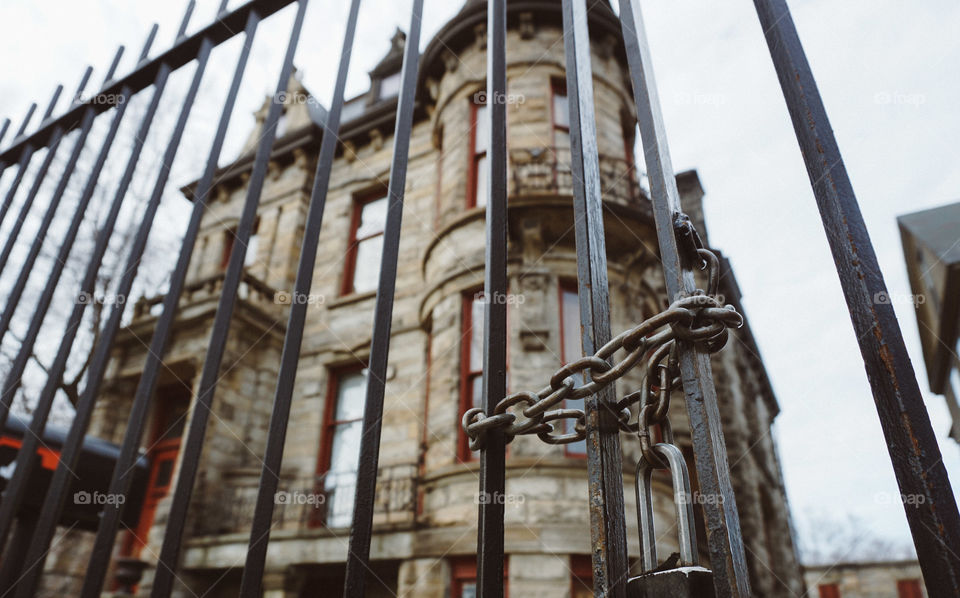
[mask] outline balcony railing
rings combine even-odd
[[[288,295],[278,293],[278,291],[244,270],[238,290],[238,298],[280,319],[289,303]],[[224,272],[186,284],[179,303],[181,307],[199,304],[209,300],[215,305],[223,289]],[[161,294],[153,297],[142,297],[134,304],[133,321],[147,317],[159,315],[162,310],[162,305],[165,295]]]
[[[306,530],[327,527],[334,529],[348,528],[352,520],[353,499],[355,492],[355,476],[341,476],[341,480],[334,486],[325,482],[325,476],[312,476],[281,482],[278,491],[274,496],[273,525],[274,530]],[[204,489],[193,528],[193,537],[212,536],[246,532],[253,517],[258,490],[258,469],[247,476],[239,472]],[[378,475],[374,514],[374,522],[379,525],[400,525],[414,522],[418,486],[416,465],[398,465],[381,468]]]
[[[509,152],[511,178],[510,183],[510,196],[573,195],[573,177],[571,169],[571,157],[569,148],[550,147],[536,147],[534,148],[511,148]],[[624,159],[600,154],[599,161],[602,199],[636,207],[642,203],[646,205],[649,201],[648,196],[640,183],[642,177],[635,165]]]

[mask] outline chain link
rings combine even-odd
[[[548,385],[536,392],[524,391],[510,394],[497,404],[492,415],[486,415],[482,407],[471,408],[464,413],[461,424],[469,439],[470,449],[476,451],[484,447],[488,430],[501,429],[509,443],[515,436],[536,434],[541,440],[550,444],[566,444],[585,440],[585,415],[583,409],[555,408],[566,400],[580,399],[593,395],[622,377],[643,361],[644,375],[640,390],[628,394],[612,407],[618,414],[620,429],[638,434],[644,456],[657,466],[662,462],[652,449],[650,426],[659,425],[665,436],[672,438],[667,417],[671,392],[681,386],[678,367],[677,340],[689,342],[710,353],[718,352],[727,342],[730,327],[741,327],[744,318],[730,305],[723,305],[717,294],[719,261],[708,249],[697,248],[703,266],[708,272],[708,291],[697,290],[695,294],[679,298],[665,310],[615,337],[593,355],[585,356],[563,366],[553,374]],[[631,423],[631,408],[639,404],[637,421]],[[622,359],[615,361],[614,357],[621,350],[626,352]],[[578,376],[587,382],[577,387]],[[568,420],[573,422],[573,431],[569,431]]]

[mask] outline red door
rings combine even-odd
[[[138,557],[146,544],[149,532],[154,520],[158,504],[170,491],[174,478],[176,460],[178,455],[191,395],[191,390],[182,384],[177,384],[158,389],[157,394],[156,414],[150,443],[147,447],[147,456],[150,462],[150,471],[143,505],[138,525],[126,535],[122,552],[125,556]]]

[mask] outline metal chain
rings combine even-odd
[[[669,429],[667,414],[671,391],[679,387],[676,340],[691,342],[711,353],[719,351],[727,341],[729,327],[741,327],[744,318],[730,305],[723,305],[717,295],[719,263],[715,255],[707,249],[697,248],[702,268],[708,270],[708,291],[697,290],[696,294],[679,298],[664,311],[619,334],[595,353],[566,364],[554,373],[548,385],[536,392],[522,391],[510,394],[497,404],[492,415],[486,415],[481,407],[471,408],[464,413],[461,424],[469,439],[470,450],[483,449],[488,429],[501,429],[509,443],[515,436],[536,434],[541,440],[550,444],[566,444],[585,440],[585,413],[579,409],[555,408],[567,399],[581,399],[600,391],[644,361],[644,377],[640,390],[627,395],[612,407],[617,412],[621,430],[638,433],[644,455],[656,464],[661,462],[651,450],[650,426],[660,424]],[[640,404],[637,420],[631,423],[631,406]],[[571,433],[557,423],[572,419],[574,425]],[[627,352],[618,363],[612,359],[620,350]],[[581,374],[586,383],[576,386],[576,374]]]

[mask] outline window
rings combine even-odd
[[[288,117],[287,112],[285,107],[279,116],[276,124],[275,133],[275,138],[281,138],[286,134],[288,126]]]
[[[244,259],[244,266],[247,267],[251,266],[257,261],[260,237],[259,236],[259,218],[255,222],[249,238]]]
[[[376,290],[378,283],[383,234],[388,202],[384,192],[380,192],[355,201],[351,229],[350,239],[347,253],[343,283],[342,294],[363,293]]]
[[[560,282],[560,329],[561,359],[564,365],[581,357],[582,351],[580,332],[580,312],[578,290],[575,282]],[[586,441],[580,441],[564,445],[566,455],[586,456]],[[569,409],[584,409],[584,399],[575,400],[565,400],[565,406]],[[566,427],[565,433],[574,433],[575,420],[567,419],[563,420]],[[577,386],[581,385],[583,381],[577,373]]]
[[[464,462],[477,459],[477,454],[469,449],[468,437],[461,431],[460,424],[463,415],[468,409],[481,406],[482,400],[483,368],[483,341],[485,313],[485,300],[482,290],[464,293],[463,298],[461,336],[460,416],[457,421],[458,437],[458,455],[460,460]],[[509,339],[508,337],[507,357],[506,388],[509,393]],[[508,308],[507,319],[507,330],[509,331],[510,317]]]
[[[379,99],[384,99],[398,95],[401,87],[401,72],[397,72],[387,76],[380,80],[379,95]]]
[[[828,584],[822,584],[818,585],[819,598],[840,598],[841,595],[839,589],[838,584],[834,583]]]
[[[458,557],[451,560],[451,598],[477,598],[477,582],[476,559],[475,555],[466,557]],[[504,597],[509,597],[508,576],[508,562],[504,562]]]
[[[259,238],[259,218],[257,218],[254,223],[247,245],[247,249],[244,255],[244,267],[252,266],[258,260]],[[224,238],[223,250],[221,260],[221,270],[226,270],[233,251],[237,243],[237,236],[238,232],[236,228],[232,228],[226,231]]]
[[[919,579],[905,579],[903,580],[897,580],[897,586],[898,598],[923,598],[923,595]]]
[[[467,203],[468,207],[485,206],[488,192],[489,165],[487,154],[489,143],[489,116],[486,104],[481,104],[474,102],[471,109],[471,141],[470,162],[468,174],[468,194]]]
[[[468,293],[463,296],[461,339],[461,348],[460,413],[461,417],[467,410],[481,405],[482,396],[484,307],[481,293]],[[469,461],[477,457],[469,448],[468,438],[461,429],[459,433],[458,452],[461,461]],[[460,420],[458,417],[458,430]]]
[[[551,80],[552,102],[552,119],[553,143],[556,148],[569,149],[570,145],[570,135],[569,131],[570,127],[568,101],[566,83],[563,79],[556,78]]]
[[[334,373],[331,377],[326,410],[322,452],[318,474],[322,492],[326,499],[326,526],[334,528],[350,527],[352,521],[352,514],[356,489],[356,480],[366,388],[367,369],[355,368]]]

